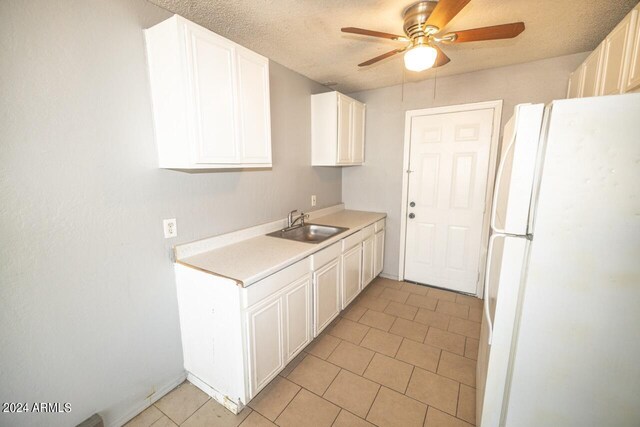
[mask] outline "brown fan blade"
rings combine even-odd
[[[471,1],[469,0],[439,0],[435,8],[429,17],[426,22],[426,26],[433,26],[442,29]]]
[[[341,29],[342,32],[370,36],[400,41],[409,41],[406,37],[388,33],[370,30],[352,27],[346,27]]]
[[[435,64],[434,62],[433,68],[439,67],[444,65],[450,62],[450,58],[437,46],[435,44],[431,46],[436,49],[438,53],[436,59]]]
[[[445,39],[449,36],[455,34],[455,38],[450,43],[459,43],[479,41],[514,38],[524,31],[525,27],[523,22],[513,23],[500,25],[473,29],[453,32],[445,35]]]
[[[378,56],[362,63],[358,64],[359,67],[362,67],[367,66],[387,58],[392,56],[398,53],[400,53],[407,49],[405,48],[407,47],[399,49],[395,49],[384,54]]]

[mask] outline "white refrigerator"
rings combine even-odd
[[[548,106],[528,104],[519,105],[504,131],[503,153],[496,177],[485,282],[484,309],[477,369],[477,425],[483,427],[506,426],[526,427],[553,426],[640,426],[640,94],[623,95],[555,101]]]

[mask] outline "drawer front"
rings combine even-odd
[[[363,235],[362,239],[364,240],[374,235],[375,233],[375,224],[371,224],[360,231],[362,231]]]
[[[310,258],[306,258],[257,282],[242,290],[242,299],[244,308],[250,307],[268,297],[273,295],[293,282],[302,277],[309,274],[310,268]]]
[[[376,233],[380,231],[385,229],[385,219],[381,219],[375,223],[375,231]]]
[[[317,270],[341,255],[342,246],[340,241],[310,256],[311,260],[311,270]]]
[[[364,238],[364,234],[363,230],[361,230],[353,234],[342,240],[342,251],[343,253],[349,250],[355,246],[360,244]]]

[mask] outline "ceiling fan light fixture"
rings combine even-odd
[[[438,53],[436,49],[426,44],[418,44],[407,51],[404,55],[404,60],[405,66],[408,70],[418,72],[426,70],[432,67],[435,63]]]

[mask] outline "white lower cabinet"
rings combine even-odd
[[[346,308],[355,298],[359,293],[361,289],[361,277],[362,253],[360,243],[342,254],[342,279],[343,283],[342,294],[342,309]]]
[[[239,413],[250,400],[254,397],[342,311],[382,269],[384,241],[384,219],[350,235],[330,246],[247,287],[240,287],[234,280],[210,274],[176,263],[175,267],[184,363],[187,379],[234,413]]]
[[[341,271],[340,242],[311,256],[313,284],[314,308],[314,337],[319,335],[341,311],[341,290],[342,284]]]

